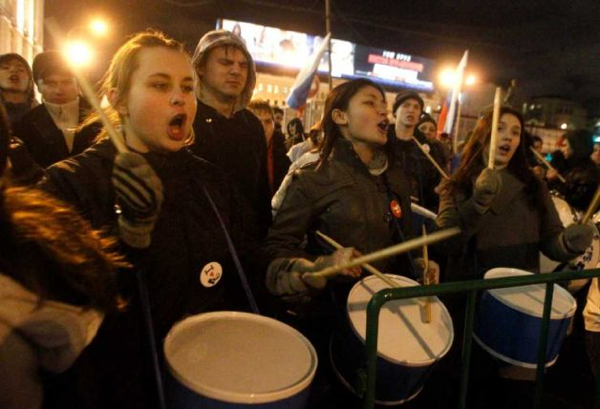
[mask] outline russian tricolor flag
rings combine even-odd
[[[456,75],[456,81],[454,87],[449,93],[444,103],[438,119],[438,133],[446,133],[452,137],[456,121],[456,117],[460,101],[460,97],[462,86],[464,79],[464,74],[468,59],[468,50],[466,50],[457,68]]]
[[[292,87],[289,95],[287,101],[288,106],[293,109],[299,109],[305,105],[313,80],[318,68],[323,55],[327,48],[331,33],[328,33],[317,50],[313,55],[309,62],[299,73]]]

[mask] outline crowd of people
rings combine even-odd
[[[111,124],[103,123],[82,94],[72,69],[59,52],[47,51],[37,55],[31,66],[18,54],[0,55],[0,407],[141,408],[160,407],[161,395],[156,387],[157,367],[165,367],[160,345],[172,326],[186,316],[218,310],[259,311],[295,327],[315,345],[320,364],[308,407],[345,408],[360,405],[360,400],[339,386],[328,362],[330,336],[343,321],[348,292],[366,273],[359,267],[347,268],[330,280],[311,274],[421,235],[423,224],[429,232],[459,226],[462,233],[433,247],[430,264],[416,251],[374,263],[383,273],[403,275],[419,281],[430,275],[442,282],[481,278],[492,267],[510,267],[540,273],[539,254],[566,264],[589,248],[594,232],[589,224],[562,225],[550,193],[562,196],[577,212],[584,212],[592,201],[599,179],[598,154],[588,131],[567,132],[551,169],[529,154],[529,146],[539,149],[540,140],[526,134],[522,115],[510,106],[501,109],[493,167],[488,166],[493,112],[483,112],[459,156],[453,151],[449,135],[438,135],[435,119],[424,112],[424,100],[414,90],[397,93],[390,117],[383,89],[372,81],[361,79],[342,83],[328,94],[321,120],[311,126],[307,136],[300,117],[284,122],[284,111],[262,100],[251,100],[256,81],[255,64],[243,41],[236,34],[220,29],[204,34],[191,57],[179,42],[151,29],[132,36],[116,52],[98,90]],[[599,362],[600,299],[587,305],[593,369]],[[434,388],[423,407],[451,407],[459,390],[444,394]],[[505,400],[471,398],[475,407],[516,407],[506,386]],[[410,210],[414,203],[438,215],[428,220]],[[501,376],[493,365],[485,374],[485,382],[494,382]],[[334,249],[318,236],[326,233],[344,248]],[[450,309],[456,322],[460,322],[465,306]],[[34,84],[41,95],[41,104],[34,99]],[[596,279],[590,293],[598,294]]]

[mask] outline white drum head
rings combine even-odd
[[[169,333],[164,344],[164,352],[171,372],[176,379],[188,388],[203,396],[227,402],[252,404],[270,402],[287,398],[296,394],[308,386],[314,376],[317,365],[317,355],[309,341],[296,330],[274,319],[248,313],[223,311],[197,315],[186,319],[176,324]]]
[[[407,366],[421,366],[430,365],[444,356],[448,351],[452,343],[454,334],[452,321],[447,310],[437,297],[429,297],[431,301],[431,323],[425,323],[422,319],[425,310],[422,306],[426,298],[398,300],[386,303],[380,312],[378,338],[378,355],[391,362]],[[370,276],[357,283],[352,289],[348,297],[348,312],[354,331],[364,343],[366,335],[366,307],[373,295],[379,291],[390,287],[375,276]],[[403,287],[415,286],[420,284],[408,278],[394,275],[385,275]]]
[[[536,284],[526,286],[503,288],[488,290],[490,294],[504,304],[514,309],[530,316],[541,318],[543,315],[543,311],[546,289],[546,284]],[[576,308],[576,301],[565,289],[555,284],[552,301],[551,319],[562,319],[574,316]],[[512,277],[527,275],[532,275],[531,272],[510,268],[495,268],[488,271],[485,275],[485,279]]]

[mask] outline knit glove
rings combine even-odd
[[[485,168],[481,173],[476,180],[473,192],[473,199],[475,203],[479,208],[479,210],[487,211],[496,195],[500,192],[502,185],[501,179],[498,171],[494,169]]]
[[[564,229],[563,236],[564,244],[569,251],[576,254],[582,254],[591,245],[594,233],[593,228],[589,225],[577,224],[573,224]]]
[[[114,163],[112,181],[115,191],[117,204],[121,210],[118,220],[119,230],[121,239],[131,247],[140,248],[147,248],[151,241],[151,234],[158,216],[163,199],[163,192],[162,183],[144,157],[136,153],[128,152],[117,154]]]
[[[320,289],[324,288],[327,282],[326,278],[311,275],[311,273],[317,272],[332,266],[346,263],[358,253],[354,248],[346,248],[338,250],[331,255],[320,257],[313,262],[303,258],[287,259],[275,259],[269,266],[267,273],[267,287],[272,294],[283,297],[283,299],[289,302],[305,302],[310,300],[310,296],[311,290]],[[360,275],[361,269],[357,267],[345,270],[340,274],[356,276]]]

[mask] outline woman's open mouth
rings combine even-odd
[[[168,128],[168,134],[170,138],[179,141],[183,140],[186,136],[185,132],[185,125],[187,121],[187,114],[178,114],[173,117],[169,123]]]
[[[381,121],[381,122],[377,124],[377,126],[383,133],[387,133],[387,131],[389,124],[389,120],[385,119],[387,120]]]

